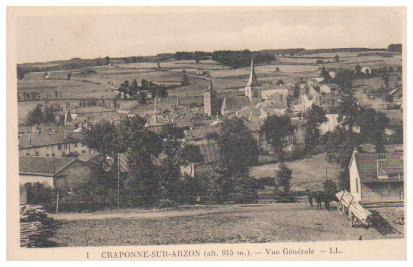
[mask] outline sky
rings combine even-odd
[[[403,39],[403,10],[399,8],[294,8],[236,8],[232,7],[208,8],[98,8],[60,8],[56,10],[41,8],[18,10],[16,17],[16,42],[17,62],[21,63],[68,59],[75,57],[86,58],[149,55],[168,52],[201,50],[208,51],[224,49],[248,49],[252,50],[290,48],[304,48],[308,49],[323,48],[354,47],[383,48],[392,43],[401,43]]]

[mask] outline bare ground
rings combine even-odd
[[[57,225],[53,239],[59,246],[97,246],[120,245],[149,245],[172,244],[214,243],[265,242],[310,241],[345,240],[371,239],[394,238],[401,238],[404,234],[398,233],[384,236],[375,229],[352,228],[345,216],[338,215],[334,210],[329,211],[312,209],[305,203],[296,203],[284,204],[278,203],[266,205],[229,205],[195,209],[152,211],[130,210],[83,214],[60,214],[54,217]]]

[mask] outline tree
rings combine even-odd
[[[246,178],[247,167],[254,164],[258,161],[258,146],[255,140],[244,123],[243,119],[236,117],[224,119],[221,130],[216,141],[219,145],[222,159],[216,164],[214,172],[215,176],[215,183],[220,187],[219,199],[224,200],[229,194],[234,192],[234,185],[241,182],[237,180]]]
[[[352,91],[352,84],[355,77],[353,71],[346,69],[341,69],[339,70],[338,70],[334,79],[334,82],[340,86],[343,92],[348,93],[346,92]]]
[[[335,62],[339,62],[340,60],[340,59],[339,55],[335,55],[334,60]]]
[[[199,149],[199,147],[191,144],[188,144],[184,146],[178,153],[179,158],[185,162],[192,162],[199,163],[203,161],[203,156]]]
[[[35,108],[27,114],[26,120],[28,125],[36,125],[42,123],[44,120],[44,115],[42,109],[43,105],[41,104],[37,104]]]
[[[343,127],[337,127],[334,131],[326,134],[324,138],[325,142],[325,149],[327,152],[327,157],[328,161],[338,163],[341,169],[340,178],[340,188],[348,190],[349,182],[348,171],[348,167],[354,148],[357,148],[361,143],[360,135],[349,130]]]
[[[145,105],[147,103],[146,100],[146,93],[144,92],[139,92],[138,96],[138,100],[139,104]]]
[[[305,116],[306,122],[305,146],[307,153],[311,153],[313,148],[319,144],[320,138],[320,130],[319,128],[321,124],[327,121],[326,114],[326,112],[320,107],[314,104],[313,103],[310,110],[306,112]]]
[[[164,125],[161,130],[159,134],[162,139],[163,146],[163,150],[166,155],[170,157],[175,157],[177,152],[182,148],[182,140],[184,137],[184,131],[181,129],[176,127],[174,124],[169,123],[165,125]]]
[[[158,157],[162,150],[162,139],[155,133],[146,129],[145,127],[146,119],[136,116],[131,118],[126,117],[117,128],[119,136],[118,141],[119,150],[127,154],[127,159],[130,170],[130,174],[125,182],[126,186],[126,191],[130,198],[134,203],[149,204],[154,204],[158,198],[160,193],[160,181],[161,177],[160,170],[154,163],[154,158]]]
[[[257,162],[258,158],[258,146],[244,122],[241,118],[233,117],[234,118],[225,119],[222,123],[222,127],[218,137],[218,143],[220,146],[221,152],[223,159],[224,168],[227,172],[228,177],[236,175],[244,168]]]
[[[20,80],[24,79],[25,73],[25,71],[19,66],[17,66],[17,76],[18,80]]]
[[[326,69],[324,65],[323,65],[321,69],[321,77],[325,78],[324,79],[324,80],[329,81],[332,79],[329,73]]]
[[[84,129],[83,132],[85,137],[83,143],[90,148],[96,150],[103,158],[108,157],[115,157],[119,152],[120,148],[119,137],[119,133],[115,125],[112,122],[106,121],[101,122],[101,123],[91,126],[90,129]]]
[[[277,169],[276,172],[276,183],[278,187],[282,187],[283,191],[286,193],[288,193],[289,192],[291,187],[290,185],[290,181],[292,178],[292,170],[289,169],[284,162],[280,162],[278,171]]]
[[[233,189],[234,193],[236,193],[241,194],[243,201],[247,201],[249,202],[254,201],[254,203],[257,199],[257,180],[254,178],[250,177],[247,170],[243,170],[239,175],[236,180],[235,178],[233,184]]]
[[[369,142],[374,144],[377,152],[379,153],[384,152],[385,136],[385,130],[389,124],[389,119],[385,114],[381,112],[377,112],[377,111],[371,108],[362,108],[360,114],[359,122],[358,123],[360,127],[360,135],[363,142]]]
[[[293,129],[290,118],[286,115],[282,116],[272,115],[267,117],[262,128],[265,134],[266,141],[280,154],[282,154],[282,151],[285,145],[285,138],[291,135],[293,131]]]
[[[339,114],[338,119],[339,122],[350,131],[352,131],[354,126],[356,126],[359,118],[360,107],[357,103],[355,98],[352,93],[346,93],[341,97],[340,102],[337,108]]]

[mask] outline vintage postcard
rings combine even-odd
[[[402,7],[8,7],[7,15],[7,255],[10,260],[44,259],[52,260],[327,260],[406,259],[405,214],[406,198],[404,154],[406,91],[406,8]]]

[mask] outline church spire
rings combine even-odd
[[[254,59],[253,55],[252,54],[251,63],[251,67],[250,74],[248,82],[246,86],[249,87],[258,85],[258,84],[255,72]]]

